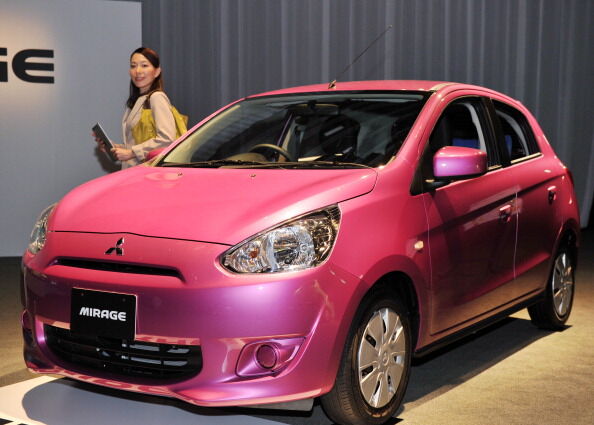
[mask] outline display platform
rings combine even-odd
[[[272,425],[285,423],[247,415],[239,415],[216,409],[201,409],[190,405],[186,408],[180,403],[172,402],[172,400],[118,391],[116,395],[112,390],[87,386],[65,379],[43,376],[0,388],[0,425],[96,425],[119,424],[132,425],[136,424],[151,425],[175,424],[210,425],[228,425],[232,424],[251,425]]]

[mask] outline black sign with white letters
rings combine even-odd
[[[71,302],[71,332],[89,336],[103,336],[133,340],[135,335],[136,296],[131,295],[73,288]]]

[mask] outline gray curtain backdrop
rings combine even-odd
[[[483,85],[503,92],[520,100],[535,114],[560,158],[574,173],[583,226],[587,225],[594,189],[594,0],[142,0],[143,43],[161,54],[167,91],[178,108],[189,115],[192,124],[234,99],[258,92],[290,86],[331,81],[391,24],[391,29],[341,76],[340,80],[395,79],[425,79],[455,81]]]

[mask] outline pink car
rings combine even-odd
[[[173,397],[202,406],[262,406],[272,408],[309,409],[318,396],[327,415],[338,424],[382,424],[395,414],[405,394],[412,356],[420,356],[525,307],[536,326],[561,330],[571,313],[580,224],[571,174],[555,155],[535,119],[519,102],[489,89],[461,84],[421,81],[368,81],[299,87],[255,95],[233,103],[203,121],[148,164],[101,177],[75,189],[40,215],[23,259],[24,311],[22,318],[27,366],[34,372],[57,374],[108,387]]]

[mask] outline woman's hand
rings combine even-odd
[[[104,144],[100,138],[99,139],[95,133],[96,132],[92,132],[92,136],[97,144],[100,151],[101,150],[102,152],[106,152],[106,148]]]
[[[135,155],[131,149],[129,149],[118,147],[116,147],[110,150],[116,156],[119,161],[126,161],[135,158]]]
[[[112,148],[111,151],[117,158],[120,161],[125,161],[136,157],[131,149],[126,149],[121,145],[116,145],[116,147]],[[92,136],[97,144],[99,149],[103,152],[107,152],[107,148],[100,138],[99,139],[95,133],[96,132],[92,132]]]

